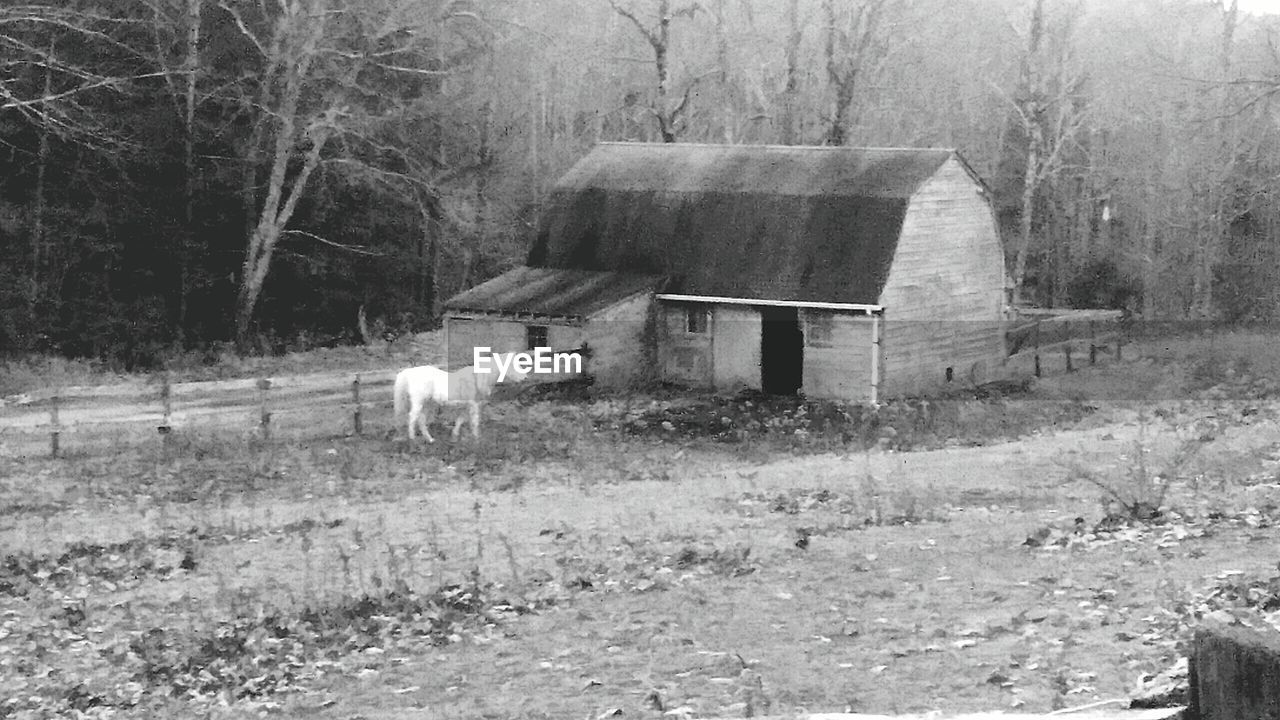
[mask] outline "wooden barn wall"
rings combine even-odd
[[[686,317],[683,305],[665,304],[660,307],[657,320],[658,358],[661,379],[698,388],[708,388],[713,386],[714,376],[712,335],[714,331],[714,314],[706,333],[687,333]]]
[[[892,268],[880,302],[887,309],[882,334],[882,395],[889,396],[929,391],[946,383],[946,368],[952,368],[953,383],[983,382],[1003,359],[1004,256],[993,214],[978,186],[954,157],[915,193],[907,211]]]
[[[761,385],[761,317],[758,310],[747,306],[719,305],[713,307],[711,320],[713,384],[717,390],[732,392],[745,388],[759,389]]]
[[[473,365],[475,347],[486,346],[496,353],[527,351],[527,325],[542,325],[547,327],[548,344],[555,350],[568,350],[581,346],[584,335],[583,328],[565,323],[554,324],[548,321],[521,320],[496,315],[492,316],[465,317],[451,316],[445,317],[445,328],[448,347],[448,365],[450,370]]]
[[[495,352],[507,352],[525,349],[526,336],[523,324],[502,319],[497,316],[472,318],[449,316],[445,320],[446,337],[448,348],[448,369],[452,370],[473,365],[474,347],[485,346],[489,347]]]
[[[869,402],[871,398],[873,329],[873,319],[869,316],[825,311],[803,310],[802,321],[806,338],[804,350],[803,377],[803,391],[806,397],[857,402]],[[815,322],[830,322],[830,340],[817,347],[810,325]]]
[[[594,377],[596,383],[606,387],[623,387],[652,377],[654,373],[654,361],[652,343],[648,341],[652,334],[652,296],[647,292],[624,300],[591,316],[585,325],[583,337],[590,349],[590,357],[584,364]]]

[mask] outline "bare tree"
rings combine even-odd
[[[194,245],[192,234],[195,224],[197,174],[196,141],[200,130],[196,124],[198,106],[207,96],[199,92],[202,76],[200,54],[202,13],[208,0],[149,0],[153,17],[152,25],[156,61],[161,69],[182,129],[183,199],[182,216],[185,231],[177,233],[175,253],[178,257],[179,272],[176,326],[180,337],[185,327],[188,307],[191,255]]]
[[[1034,0],[1018,92],[1011,102],[1026,140],[1026,147],[1020,210],[1020,222],[1016,245],[1013,279],[1015,297],[1021,301],[1033,231],[1038,192],[1044,184],[1059,173],[1066,150],[1074,145],[1086,118],[1080,96],[1084,83],[1083,71],[1071,62],[1070,51],[1071,17],[1065,18],[1057,27],[1058,32],[1052,44],[1046,36],[1047,24],[1044,11],[1044,0]]]
[[[247,113],[256,119],[246,150],[244,195],[250,223],[237,300],[236,337],[242,349],[248,341],[253,314],[278,244],[307,190],[308,182],[325,160],[330,144],[341,139],[344,150],[375,140],[377,121],[389,111],[386,96],[417,82],[427,83],[419,91],[438,86],[441,78],[454,72],[440,63],[438,44],[444,27],[452,22],[481,23],[480,18],[463,3],[435,4],[406,0],[366,3],[355,0],[280,0],[276,14],[253,18],[235,0],[219,0],[219,5],[256,50],[261,68],[256,84],[256,96],[244,99]],[[339,166],[369,168],[369,163],[348,156]],[[381,176],[393,175],[401,181],[414,173],[375,171]],[[258,168],[263,167],[265,178],[259,185]],[[367,83],[381,81],[380,87],[369,87]],[[406,153],[391,153],[402,161]]]
[[[853,102],[865,76],[871,72],[876,64],[883,62],[888,52],[888,46],[883,30],[885,14],[892,4],[892,0],[863,0],[850,9],[847,14],[838,13],[836,0],[821,0],[826,23],[825,62],[827,77],[834,97],[828,129],[825,138],[826,144],[839,146],[846,144],[848,127]]]
[[[669,55],[671,47],[671,24],[675,16],[693,18],[701,7],[695,2],[673,10],[670,0],[657,0],[657,21],[651,26],[639,19],[633,11],[620,5],[614,0],[609,0],[611,7],[634,25],[653,49],[656,76],[656,96],[651,109],[657,123],[662,140],[667,143],[675,143],[684,125],[684,117],[692,91],[698,81],[697,77],[690,81],[678,101],[671,101],[671,76]]]
[[[787,33],[784,50],[785,62],[785,81],[781,94],[782,113],[779,123],[779,140],[784,145],[796,144],[798,136],[797,119],[797,108],[799,101],[801,66],[800,53],[803,36],[803,28],[800,15],[800,0],[788,0],[787,9]]]
[[[30,217],[30,251],[26,292],[28,316],[34,318],[40,295],[53,278],[52,244],[47,226],[47,173],[54,141],[71,144],[95,153],[109,153],[130,146],[129,137],[107,117],[93,109],[92,98],[130,93],[133,82],[163,74],[151,71],[137,49],[118,38],[118,30],[136,24],[136,18],[112,15],[93,7],[81,7],[79,3],[28,3],[0,6],[0,115],[14,113],[38,132],[34,194]]]
[[[1206,190],[1210,206],[1201,232],[1197,233],[1194,250],[1191,301],[1189,313],[1192,317],[1209,318],[1214,312],[1214,268],[1232,219],[1233,181],[1237,156],[1233,114],[1231,110],[1233,93],[1232,82],[1232,58],[1234,41],[1239,19],[1238,0],[1213,0],[1212,5],[1218,11],[1221,22],[1218,52],[1218,83],[1215,113],[1218,119],[1213,124],[1220,148],[1218,165]]]

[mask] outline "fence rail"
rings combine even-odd
[[[358,373],[338,372],[214,381],[172,382],[164,375],[151,382],[133,382],[101,386],[72,386],[30,393],[19,402],[0,405],[0,453],[7,438],[21,437],[28,440],[47,433],[49,453],[56,456],[63,450],[63,436],[79,434],[82,429],[116,426],[152,427],[167,445],[174,430],[199,423],[250,426],[268,438],[278,425],[281,415],[310,415],[313,419],[345,416],[344,426],[358,436],[366,430],[366,408],[389,406],[396,369],[377,369]],[[1012,326],[1006,333],[1008,352],[1005,367],[1029,361],[1036,377],[1043,375],[1042,362],[1052,356],[1062,355],[1067,372],[1084,363],[1096,364],[1099,353],[1120,355],[1125,340],[1118,311],[1021,312],[1025,320]]]
[[[80,433],[83,429],[107,426],[153,426],[166,444],[174,429],[202,422],[231,424],[248,420],[269,437],[274,419],[285,414],[323,414],[335,407],[350,418],[349,427],[357,435],[364,431],[366,408],[390,403],[396,368],[355,373],[349,372],[229,380],[172,383],[163,375],[158,382],[95,386],[73,386],[31,393],[18,402],[0,407],[0,432],[26,434],[48,433],[50,455],[57,456],[63,449],[62,437]]]
[[[1061,354],[1066,372],[1074,371],[1076,365],[1087,361],[1091,366],[1097,363],[1099,354],[1114,354],[1116,360],[1121,359],[1127,336],[1122,321],[1122,312],[1117,310],[1071,310],[1063,311],[1028,309],[1019,309],[1019,318],[1006,331],[1006,367],[1029,361],[1035,377],[1042,377],[1044,360]]]

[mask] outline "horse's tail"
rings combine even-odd
[[[393,393],[394,399],[394,411],[395,417],[401,417],[407,412],[408,394],[408,374],[404,370],[397,374],[395,381]]]

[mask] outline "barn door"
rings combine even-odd
[[[802,386],[803,374],[803,333],[800,327],[797,307],[761,307],[762,326],[761,337],[761,389],[767,394],[791,395],[796,394]]]

